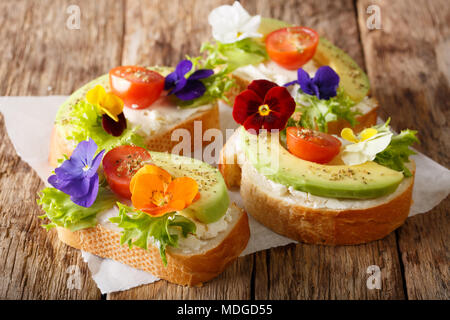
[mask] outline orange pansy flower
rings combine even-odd
[[[183,210],[199,197],[198,183],[194,179],[187,177],[183,177],[172,179],[171,175],[165,170],[154,165],[145,165],[134,175],[130,183],[130,190],[132,194],[131,199],[134,207],[153,216],[160,216],[170,212]]]

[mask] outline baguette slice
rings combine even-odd
[[[250,235],[247,215],[243,210],[232,204],[231,216],[232,218],[226,230],[219,233],[215,238],[208,240],[208,244],[200,250],[188,254],[177,248],[168,248],[166,252],[168,264],[164,266],[157,248],[151,244],[147,250],[135,247],[131,249],[126,245],[120,245],[120,234],[99,224],[96,227],[73,232],[61,227],[57,227],[57,233],[60,240],[68,245],[104,258],[108,258],[151,273],[155,276],[176,284],[190,286],[198,286],[220,274],[229,264],[235,260],[246,247]]]
[[[360,202],[351,208],[332,209],[328,208],[314,208],[314,204],[305,201],[292,195],[280,195],[275,192],[266,178],[256,171],[254,167],[238,158],[234,144],[238,136],[235,132],[224,147],[220,156],[221,162],[219,169],[223,175],[228,187],[240,187],[240,192],[243,199],[245,210],[261,223],[272,230],[282,235],[298,241],[312,244],[343,245],[359,244],[381,239],[403,224],[408,215],[412,201],[412,193],[415,177],[405,178],[394,193],[383,198],[375,204],[369,200],[354,200]],[[411,163],[411,172],[415,170],[414,163]]]

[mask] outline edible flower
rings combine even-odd
[[[378,153],[382,152],[384,150],[389,146],[393,134],[387,126],[379,126],[376,128],[368,128],[364,130],[356,136],[351,128],[344,128],[341,132],[341,137],[351,143],[349,143],[344,146],[341,154],[341,158],[346,165],[356,165],[364,163],[368,161],[373,161]]]
[[[101,110],[102,114],[102,126],[107,133],[116,136],[120,136],[126,128],[126,120],[123,111],[124,104],[122,100],[115,95],[111,93],[107,93],[103,86],[97,85],[92,89],[87,92],[86,97],[87,101],[91,104],[95,105]]]
[[[301,68],[298,69],[297,74],[297,80],[287,83],[283,86],[291,86],[289,85],[299,84],[303,92],[310,95],[315,95],[319,99],[323,100],[327,100],[337,95],[337,88],[338,88],[340,79],[338,75],[331,67],[327,66],[321,66],[316,72],[314,78],[311,78],[307,72]]]
[[[55,188],[69,195],[72,202],[83,207],[90,207],[95,201],[97,197],[99,186],[99,177],[97,171],[102,159],[105,150],[101,151],[95,156],[98,146],[91,138],[87,141],[81,141],[74,150],[70,158],[64,161],[61,166],[55,169],[55,174],[48,178],[48,182]]]
[[[173,94],[180,99],[186,101],[195,99],[202,96],[205,93],[206,89],[205,85],[199,80],[210,77],[214,72],[213,70],[205,69],[200,69],[194,72],[186,79],[185,75],[190,72],[193,66],[192,62],[188,60],[182,60],[177,64],[175,71],[169,74],[165,79],[165,90],[170,90],[169,95]]]
[[[262,18],[258,15],[252,17],[241,5],[237,0],[231,5],[223,5],[212,10],[208,17],[208,21],[212,28],[212,32],[214,39],[224,44],[233,43],[248,38],[259,38],[263,35],[257,32]]]
[[[296,103],[289,93],[287,89],[267,80],[255,80],[249,84],[248,89],[241,93],[236,97],[233,109],[233,117],[236,122],[244,126],[251,134],[254,129],[258,135],[259,129],[274,130],[280,130],[284,129],[288,120],[295,110]]]
[[[197,182],[193,179],[188,177],[183,177],[172,179],[171,175],[165,170],[154,165],[145,165],[134,175],[130,183],[130,190],[132,194],[131,200],[134,207],[152,216],[161,216],[169,212],[173,212],[183,210],[199,197],[199,190]]]

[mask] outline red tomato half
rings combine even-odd
[[[330,162],[340,152],[341,142],[336,138],[331,135],[324,133],[307,129],[292,127],[287,127],[286,137],[287,149],[294,155],[304,160],[305,160],[322,164]]]
[[[107,182],[113,191],[120,196],[130,199],[131,198],[131,194],[129,186],[131,179],[136,172],[146,164],[151,164],[151,156],[149,152],[143,148],[129,145],[123,145],[110,150],[104,157],[102,162]]]
[[[290,27],[279,29],[267,35],[265,42],[266,42],[266,47],[268,54],[273,61],[285,68],[291,70],[295,70],[301,67],[313,57],[319,42],[319,36],[316,31],[305,27],[296,26],[294,27]]]
[[[124,105],[131,108],[133,105],[138,106],[134,109],[143,109],[148,107],[159,98],[164,88],[165,78],[158,73],[139,66],[120,66],[110,70],[109,75],[109,80],[112,92],[124,101]]]

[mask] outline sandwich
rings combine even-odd
[[[245,249],[250,234],[247,214],[230,201],[224,179],[217,169],[201,161],[170,153],[174,145],[172,136],[178,128],[194,136],[194,122],[200,121],[203,125],[202,132],[210,128],[219,128],[217,100],[221,98],[227,88],[229,80],[225,74],[205,67],[200,58],[182,60],[176,68],[127,66],[114,68],[109,73],[87,84],[71,95],[58,111],[53,131],[49,161],[56,168],[48,180],[49,187],[42,190],[37,201],[45,213],[39,217],[45,221],[44,228],[56,229],[59,239],[69,246],[149,272],[158,277],[180,285],[197,286],[217,276]]]
[[[63,161],[48,180],[50,186],[41,191],[38,203],[45,213],[40,217],[48,222],[44,226],[48,229],[56,228],[59,239],[69,246],[140,269],[173,283],[192,286],[199,285],[215,277],[245,249],[250,234],[247,216],[243,210],[230,203],[226,186],[221,174],[216,168],[198,160],[167,153],[149,151],[140,147],[129,145],[121,145],[107,152],[100,150],[93,140],[89,139],[78,144],[70,157]]]
[[[382,238],[403,224],[408,215],[412,201],[412,192],[414,183],[415,165],[409,158],[414,153],[409,147],[418,141],[415,130],[403,130],[397,135],[390,129],[389,122],[369,127],[357,134],[352,128],[343,128],[338,136],[302,126],[301,118],[293,122],[291,117],[298,105],[286,88],[265,80],[254,80],[248,88],[236,97],[233,108],[233,117],[240,126],[222,149],[219,167],[229,188],[239,187],[245,210],[261,223],[276,232],[292,239],[307,243],[333,245],[347,245],[364,243]],[[326,82],[335,82],[333,74],[317,89],[330,95],[329,99],[336,94],[336,87],[333,92]]]
[[[290,84],[290,92],[298,103],[294,117],[303,116],[303,121],[312,128],[338,135],[344,127],[351,127],[356,133],[376,124],[378,103],[370,94],[370,85],[367,75],[349,55],[311,28],[300,26],[295,26],[280,20],[249,15],[238,1],[231,5],[224,5],[213,10],[209,16],[209,22],[212,27],[214,42],[205,42],[201,49],[207,56],[222,60],[221,67],[226,69],[236,84],[227,93],[228,100],[232,106],[236,95],[247,88],[252,80],[263,79],[282,85]],[[321,66],[331,67],[340,77],[339,93],[329,101],[320,101],[298,90],[298,82],[307,74],[313,78]]]
[[[178,129],[183,130],[190,139],[187,143],[192,151],[194,147],[194,135],[200,133],[199,141],[203,141],[203,133],[209,129],[220,129],[218,102],[225,94],[232,84],[228,76],[222,72],[215,72],[212,64],[207,65],[198,57],[180,61],[175,69],[167,67],[122,66],[111,69],[109,73],[86,84],[75,92],[62,104],[57,113],[52,134],[49,161],[53,167],[57,166],[58,160],[70,155],[72,151],[79,142],[92,138],[100,148],[109,151],[114,147],[125,144],[131,144],[147,148],[152,151],[171,152],[184,136],[176,133]],[[200,130],[194,130],[196,123]]]

